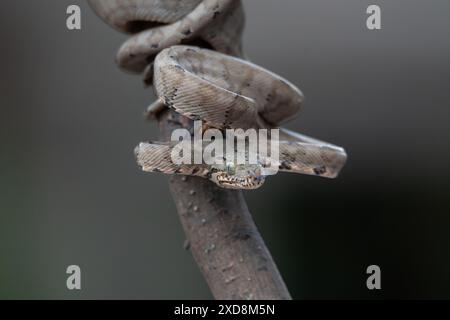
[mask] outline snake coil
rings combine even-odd
[[[220,129],[271,129],[294,117],[299,111],[304,99],[302,92],[295,86],[276,74],[243,59],[241,40],[244,23],[244,15],[241,0],[89,0],[91,7],[109,25],[132,36],[121,47],[117,55],[117,63],[124,70],[136,73],[144,73],[145,82],[153,84],[158,100],[149,107],[149,114],[155,114],[163,108],[168,107],[193,120],[202,120],[208,127]],[[200,176],[211,180],[221,187],[235,189],[255,189],[262,185],[268,175],[263,158],[258,154],[259,162],[255,165],[239,165],[233,162],[222,165],[196,164],[175,164],[171,161],[172,143],[140,143],[136,150],[137,162],[144,171]],[[332,178],[336,177],[346,162],[346,154],[343,148],[283,129],[279,133],[279,158],[276,165],[280,171],[317,175]]]

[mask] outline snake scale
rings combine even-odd
[[[243,59],[241,40],[244,23],[244,15],[241,0],[89,0],[91,7],[109,25],[132,36],[121,47],[117,55],[117,63],[124,70],[135,73],[144,73],[144,80],[153,86],[158,100],[149,107],[148,114],[155,115],[164,108],[169,107],[189,119],[202,121],[208,128],[224,129],[269,129],[276,128],[297,115],[304,100],[302,92],[290,82],[267,70]],[[241,165],[231,162],[224,165],[196,164],[174,164],[171,159],[173,144],[160,142],[147,142],[138,144],[135,151],[138,164],[144,171],[199,176],[209,179],[221,187],[235,189],[255,189],[263,184],[267,174],[262,156],[257,164]],[[279,135],[279,158],[276,165],[280,171],[315,175],[332,178],[336,177],[346,162],[346,154],[343,148],[281,128]]]

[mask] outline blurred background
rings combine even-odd
[[[353,0],[244,0],[247,21],[244,39],[245,51],[251,60],[285,77],[298,86],[306,96],[305,107],[299,117],[288,124],[289,128],[345,147],[350,159],[338,180],[298,175],[280,174],[270,179],[261,189],[244,193],[257,224],[294,298],[346,299],[450,298],[450,124],[450,2],[446,0],[421,1],[417,0],[377,1]],[[54,299],[103,298],[120,299],[211,299],[211,295],[189,251],[183,249],[184,235],[168,188],[166,176],[139,172],[132,151],[139,142],[158,137],[157,125],[144,120],[142,113],[154,98],[151,90],[144,89],[140,77],[120,72],[114,62],[116,50],[127,37],[110,28],[94,15],[85,1],[68,0],[3,0],[0,6],[0,37],[3,43],[0,53],[0,298]],[[76,3],[82,8],[82,31],[68,31],[66,27],[66,7]],[[382,30],[370,32],[366,27],[366,9],[371,3],[380,5],[382,12]],[[66,287],[66,267],[72,264],[80,265],[82,272],[82,291],[69,291]],[[369,291],[366,287],[366,267],[372,264],[381,266],[381,290]]]

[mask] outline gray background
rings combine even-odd
[[[287,127],[345,147],[349,155],[348,164],[338,180],[330,180],[306,176],[281,174],[270,179],[262,189],[246,193],[250,208],[294,298],[450,298],[450,238],[449,233],[450,121],[450,0],[419,1],[305,0],[300,1],[245,0],[247,23],[243,45],[251,60],[285,77],[300,87],[307,99],[303,113]],[[142,87],[140,77],[122,73],[114,64],[115,51],[127,37],[111,29],[96,17],[84,1],[48,0],[2,0],[0,7],[0,37],[3,41],[0,54],[0,142],[0,298],[212,298],[189,252],[182,249],[184,238],[164,176],[140,173],[131,152],[137,143],[157,136],[156,124],[143,121],[142,112],[153,99],[151,91]],[[65,26],[66,9],[69,4],[79,4],[82,9],[82,31],[68,31]],[[382,31],[370,31],[365,28],[366,9],[369,4],[379,4],[382,9]],[[67,291],[65,269],[72,263],[82,267],[82,291]],[[365,268],[372,263],[382,268],[382,291],[367,291]]]

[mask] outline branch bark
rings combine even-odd
[[[174,175],[170,179],[170,187],[191,252],[212,292],[213,296],[217,299],[257,300],[291,299],[290,295],[274,262],[257,228],[247,207],[242,191],[221,189],[207,179]],[[182,127],[192,129],[192,121],[170,110],[166,110],[158,117],[163,141],[170,140],[171,133],[174,129]]]

